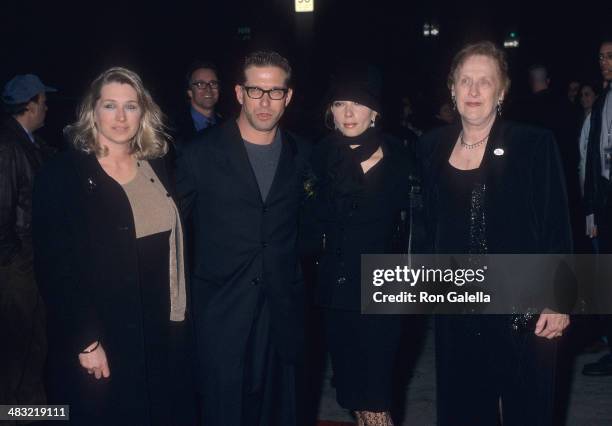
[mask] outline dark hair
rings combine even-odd
[[[579,91],[579,95],[580,93],[584,87],[589,87],[592,89],[596,96],[599,96],[602,92],[602,87],[601,83],[598,83],[594,81],[586,81],[580,85]]]
[[[213,71],[218,77],[219,74],[218,69],[213,62],[207,61],[197,60],[191,64],[185,76],[185,85],[188,90],[191,86],[191,79],[194,72],[200,69],[209,69]]]
[[[530,74],[534,71],[539,70],[543,70],[547,79],[550,78],[549,72],[547,66],[543,64],[539,63],[535,63],[537,64],[532,64],[528,69],[528,73]]]
[[[456,72],[470,56],[480,55],[488,57],[495,61],[498,67],[500,78],[504,93],[507,93],[510,87],[510,80],[508,72],[508,65],[505,52],[490,41],[483,41],[467,45],[456,54],[453,59],[447,82],[449,90],[453,86]]]
[[[255,51],[245,57],[245,60],[243,65],[242,82],[246,82],[246,70],[251,67],[267,67],[271,66],[281,68],[287,75],[285,83],[288,87],[291,81],[292,69],[287,59],[274,51]]]
[[[16,104],[8,104],[3,102],[3,108],[6,113],[13,116],[19,116],[23,115],[27,111],[27,107],[30,102],[38,103],[40,99],[40,93],[34,96],[27,101],[22,103]]]

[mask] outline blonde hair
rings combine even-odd
[[[162,157],[167,153],[170,137],[167,133],[163,113],[144,86],[140,77],[133,71],[120,67],[113,67],[103,72],[93,81],[81,102],[77,111],[77,121],[65,128],[65,132],[71,140],[76,149],[101,157],[107,155],[107,149],[99,143],[97,130],[94,119],[94,112],[104,86],[111,83],[128,84],[136,91],[139,105],[143,111],[138,131],[130,143],[131,152],[137,159],[150,159]]]

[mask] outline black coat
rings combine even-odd
[[[560,156],[551,131],[497,119],[493,126],[480,168],[484,174],[486,189],[485,201],[486,233],[489,254],[521,254],[571,253],[572,245],[568,205]],[[431,249],[437,250],[439,236],[437,214],[439,194],[439,175],[447,163],[461,130],[460,126],[447,126],[433,131],[423,136],[419,142],[422,154],[425,210]],[[548,306],[566,311],[572,301],[557,301],[560,306]]]
[[[103,171],[95,156],[71,150],[60,155],[46,165],[37,177],[34,192],[33,221],[36,278],[47,306],[49,351],[48,364],[48,380],[50,403],[72,403],[71,411],[76,422],[78,413],[88,419],[89,424],[107,424],[120,419],[122,424],[151,424],[150,405],[147,395],[147,382],[142,295],[139,273],[134,219],[128,198],[121,186]],[[105,349],[111,372],[108,386],[102,387],[79,365],[77,354],[95,340],[101,341]],[[149,160],[152,167],[164,186],[170,191],[163,159]]]
[[[311,162],[315,180],[314,193],[306,203],[301,232],[301,245],[305,254],[315,255],[317,259],[317,303],[323,307],[347,310],[361,310],[361,254],[410,253],[418,250],[424,237],[419,174],[416,160],[400,141],[386,134],[382,146],[384,158],[368,172],[370,179],[363,183],[363,190],[339,199],[331,195],[333,184],[329,178],[328,164],[333,142],[327,138],[318,143],[313,151]]]
[[[35,173],[42,167],[42,163],[55,152],[36,136],[34,143],[30,140],[25,130],[14,118],[9,116],[3,119],[0,125],[0,265],[7,264],[15,255],[23,250],[22,256],[31,263],[31,221],[32,191]]]
[[[210,418],[223,419],[239,415],[245,350],[261,297],[269,307],[271,340],[286,362],[295,359],[302,341],[303,279],[299,264],[296,244],[299,210],[303,194],[303,180],[308,158],[308,147],[282,131],[282,148],[275,176],[267,198],[263,200],[236,122],[229,121],[203,133],[199,138],[179,151],[177,175],[177,185],[184,215],[193,222],[193,246],[192,301],[196,339],[205,397],[221,414]]]

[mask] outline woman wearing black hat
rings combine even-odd
[[[354,411],[359,425],[393,425],[390,413],[393,383],[393,369],[402,331],[402,318],[389,315],[361,315],[360,310],[360,282],[361,254],[404,252],[412,250],[410,236],[400,230],[412,230],[415,215],[410,201],[416,178],[415,162],[400,142],[382,134],[375,125],[381,110],[379,100],[367,81],[344,79],[332,91],[326,115],[326,124],[336,130],[314,147],[312,162],[316,184],[312,185],[307,205],[304,234],[319,252],[317,271],[317,302],[324,308],[326,336],[331,357],[338,403],[343,407]]]

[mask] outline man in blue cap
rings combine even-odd
[[[44,308],[34,280],[32,261],[31,222],[32,191],[35,174],[52,151],[33,133],[43,126],[47,110],[45,94],[56,90],[44,85],[36,75],[28,74],[16,76],[5,85],[1,97],[2,105],[7,115],[0,123],[0,325],[0,339],[3,343],[0,352],[0,404],[45,404],[42,374],[46,351]]]

